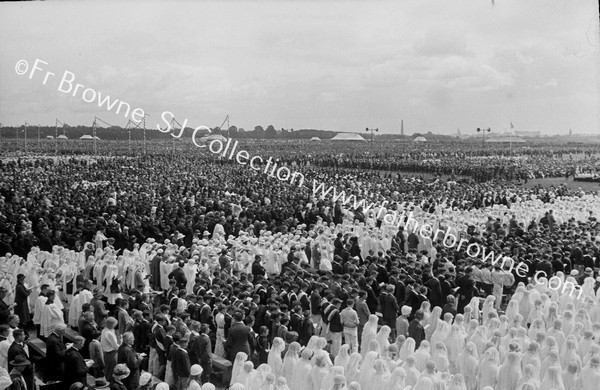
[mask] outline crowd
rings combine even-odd
[[[412,176],[394,178],[369,171],[307,165],[301,168],[308,181],[314,178],[373,201],[376,207],[367,211],[347,207],[241,167],[200,157],[159,155],[145,158],[84,159],[16,161],[1,164],[0,174],[0,388],[33,389],[35,372],[26,339],[36,337],[46,342],[46,358],[39,374],[45,383],[60,382],[61,389],[84,388],[92,377],[95,389],[210,389],[216,386],[253,390],[388,389],[597,390],[600,377],[600,252],[599,197],[562,187],[524,189],[509,182],[479,183]],[[423,237],[404,224],[388,224],[383,217],[390,211],[412,211],[415,219],[527,264],[526,277],[473,257],[463,248],[447,248],[440,237]],[[581,286],[581,295],[555,289],[547,280],[554,276],[563,282]],[[224,359],[232,363],[231,373],[223,377]]]

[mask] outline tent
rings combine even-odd
[[[427,142],[426,138],[422,137],[423,136],[419,136],[415,138],[414,137],[413,142]]]
[[[313,137],[309,140],[314,141],[320,141],[322,140],[318,137]]]
[[[330,140],[334,141],[366,141],[366,140],[356,133],[339,133]]]
[[[60,135],[56,138],[59,139],[67,139],[69,138],[65,135]]]
[[[93,136],[89,135],[84,135],[79,138],[81,140],[93,140],[94,138]]]

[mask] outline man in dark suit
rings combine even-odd
[[[18,355],[14,360],[10,361],[10,364],[13,368],[10,373],[10,380],[12,383],[10,386],[10,390],[26,390],[28,389],[23,373],[28,367],[31,367],[31,362],[21,355]]]
[[[243,313],[237,310],[233,315],[234,322],[229,329],[225,346],[225,350],[227,351],[229,360],[233,363],[238,352],[245,352],[249,357],[251,352],[250,345],[251,342],[252,344],[250,328],[243,323]]]
[[[94,320],[95,317],[93,312],[90,311],[82,313],[85,321],[82,326],[81,331],[81,335],[85,340],[81,353],[84,359],[89,359],[90,355],[89,350],[89,345],[93,339],[94,339],[101,333],[98,329],[96,324]]]
[[[139,384],[140,368],[143,358],[133,350],[134,337],[132,332],[127,332],[123,334],[123,341],[118,350],[117,361],[120,364],[126,364],[130,371],[129,377],[123,379],[123,383],[130,390],[138,389],[137,388]]]
[[[43,379],[45,383],[52,381],[62,381],[65,374],[65,366],[64,364],[66,352],[66,348],[63,341],[63,337],[66,327],[63,323],[55,326],[55,330],[46,338],[46,356]]]
[[[15,329],[13,332],[14,341],[11,345],[8,350],[7,356],[8,366],[9,373],[13,368],[10,362],[14,360],[19,356],[25,357],[23,358],[29,361],[29,351],[27,346],[25,342],[25,331],[21,329]],[[34,383],[34,372],[33,365],[29,365],[23,370],[22,374],[27,384],[27,389],[33,389]]]
[[[80,352],[85,342],[84,338],[80,336],[76,336],[72,347],[67,350],[65,354],[65,363],[64,388],[68,389],[73,383],[79,382],[84,384],[87,383],[87,376],[88,368],[82,355]]]

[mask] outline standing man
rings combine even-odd
[[[233,363],[238,352],[245,352],[249,357],[251,352],[251,344],[255,343],[251,338],[250,328],[243,323],[243,313],[237,310],[233,315],[233,323],[229,329],[225,345],[225,349],[229,360]]]
[[[419,348],[421,341],[425,339],[425,332],[423,326],[420,324],[424,317],[422,310],[417,310],[415,314],[414,319],[410,322],[408,330],[408,336],[413,338],[415,341],[415,348]]]
[[[177,347],[171,354],[171,360],[173,375],[175,382],[175,390],[187,390],[187,382],[190,376],[190,370],[191,366],[187,350],[186,349],[188,345],[188,338],[182,337],[177,343]]]
[[[87,383],[87,377],[88,368],[83,357],[80,352],[83,347],[85,340],[82,336],[75,336],[73,346],[67,350],[65,354],[65,371],[64,380],[65,388],[67,389],[74,383],[78,382],[83,383]]]
[[[359,318],[356,310],[354,310],[354,300],[349,298],[346,302],[346,308],[342,310],[340,314],[341,320],[343,327],[343,332],[345,343],[350,346],[349,353],[358,352],[358,334]]]
[[[130,371],[130,374],[127,378],[123,379],[123,384],[130,390],[134,390],[138,387],[140,373],[139,368],[142,362],[142,357],[133,350],[134,337],[132,332],[125,332],[123,335],[123,341],[118,350],[117,360],[118,364],[122,363],[126,365]]]
[[[342,337],[344,329],[341,321],[340,310],[341,304],[341,300],[335,297],[332,301],[332,308],[328,314],[329,329],[331,336],[332,343],[331,346],[331,356],[336,357],[338,353],[342,343]]]
[[[10,379],[12,383],[9,390],[25,390],[29,389],[29,388],[23,375],[24,371],[31,367],[31,362],[25,358],[23,356],[19,355],[12,361],[10,363],[13,368],[10,372]]]
[[[46,340],[46,358],[45,362],[43,380],[47,383],[51,381],[62,381],[65,374],[65,364],[64,364],[66,353],[66,348],[63,341],[63,336],[66,329],[66,324],[57,324],[53,331]]]
[[[25,274],[17,274],[17,284],[15,288],[15,313],[19,316],[21,327],[26,328],[30,326],[30,314],[29,307],[28,298],[32,291],[32,289],[27,288],[24,284],[25,278]]]
[[[94,320],[95,316],[91,311],[83,312],[84,321],[81,330],[81,335],[85,341],[81,353],[84,359],[89,359],[90,355],[89,350],[89,346],[92,340],[99,336],[101,332],[98,329],[96,324]]]
[[[361,343],[362,333],[364,326],[368,321],[369,317],[371,313],[368,306],[366,302],[367,295],[367,291],[361,290],[358,295],[358,299],[356,303],[356,310],[358,317],[359,321],[358,330],[357,328],[358,336],[358,343]]]

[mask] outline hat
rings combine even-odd
[[[105,389],[109,389],[110,385],[107,381],[102,378],[97,378],[95,380],[93,389],[98,390]]]
[[[591,274],[589,275],[593,274],[593,272],[592,268],[588,267],[586,267],[584,273],[587,274]]]
[[[143,373],[142,373],[139,379],[139,387],[144,386],[152,382],[152,374],[148,373],[150,372],[145,372]]]
[[[409,316],[412,311],[412,307],[404,305],[401,309],[401,314],[405,316]]]
[[[117,379],[123,379],[129,376],[130,375],[130,371],[128,367],[124,364],[117,364],[114,369],[113,372],[113,376]]]
[[[25,277],[25,275],[23,274],[18,274],[17,276],[17,280],[24,279]]]
[[[572,270],[570,273],[571,276],[577,276],[579,273],[579,271],[577,270]]]
[[[27,366],[31,364],[31,362],[23,355],[17,355],[14,360],[10,362],[10,365],[15,366]]]
[[[199,364],[195,364],[191,366],[190,371],[190,375],[194,376],[201,375],[203,371],[203,369]]]

